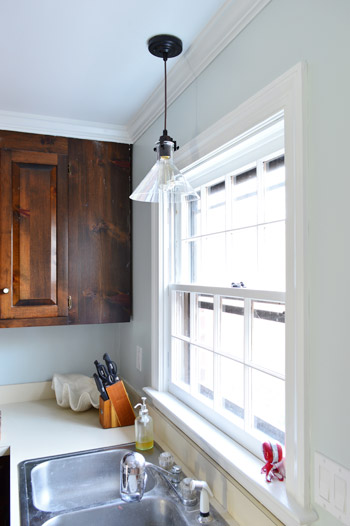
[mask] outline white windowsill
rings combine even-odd
[[[143,389],[152,399],[154,406],[178,427],[205,452],[282,522],[288,526],[312,524],[317,518],[317,514],[312,510],[303,509],[294,499],[287,494],[285,484],[277,480],[270,483],[266,483],[264,474],[261,474],[262,462],[249,452],[173,396],[168,393],[158,391],[149,387]]]

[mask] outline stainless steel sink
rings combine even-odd
[[[83,509],[116,501],[120,496],[119,467],[121,458],[126,451],[135,449],[133,442],[119,446],[50,457],[27,460],[19,464],[20,505],[21,517],[21,526],[39,526],[60,513],[77,509]],[[156,463],[158,456],[162,450],[156,445],[152,450],[143,452],[147,461]],[[151,472],[147,478],[146,492],[150,491],[155,485],[155,479]]]
[[[135,450],[134,443],[116,447],[87,451],[52,457],[28,460],[19,464],[21,526],[143,526],[196,526],[199,510],[198,505],[190,507],[183,505],[180,499],[165,477],[150,467],[147,471],[147,481],[145,493],[140,502],[125,503],[120,497],[120,460],[126,451]],[[162,450],[156,443],[153,449],[142,453],[147,462],[158,465],[158,457]],[[212,522],[210,526],[227,525],[221,516],[211,507]]]
[[[177,526],[186,525],[187,523],[182,516],[176,504],[169,499],[146,495],[140,502],[126,503],[122,501],[117,504],[97,507],[93,509],[88,509],[59,515],[45,523],[45,526],[82,526],[113,525],[145,526],[145,518],[147,525],[158,526]]]
[[[119,467],[121,458],[128,449],[116,449],[112,450],[97,451],[87,454],[82,454],[51,459],[40,463],[31,470],[31,481],[33,504],[37,509],[48,512],[54,512],[102,504],[120,497],[119,484]],[[147,479],[146,492],[153,488],[155,483],[154,477],[150,474]]]

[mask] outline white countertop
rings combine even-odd
[[[10,462],[11,526],[20,526],[19,509],[18,480],[18,464],[23,460],[117,445],[134,441],[134,426],[122,427],[110,429],[104,429],[100,426],[98,410],[94,409],[79,413],[58,406],[55,399],[28,402],[2,404],[0,408],[2,413],[1,426],[0,455],[10,448]]]

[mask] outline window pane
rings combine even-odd
[[[258,302],[254,302],[252,307],[253,309],[252,332],[252,360],[255,364],[283,375],[285,374],[285,305]]]
[[[256,168],[253,169],[233,177],[233,188],[232,216],[233,228],[249,226],[257,224],[257,179]]]
[[[244,351],[244,302],[241,300],[237,300],[229,298],[221,298],[221,349],[225,354],[243,359]]]
[[[261,431],[273,439],[278,441],[284,444],[285,420],[285,382],[274,377],[256,370],[252,370],[252,400],[253,422],[253,427],[257,430]]]
[[[199,282],[200,278],[200,261],[201,241],[199,238],[198,240],[188,241],[183,241],[181,245],[182,249],[181,256],[181,262],[177,258],[176,263],[179,261],[178,265],[176,265],[176,269],[180,267],[176,274],[176,279],[178,283],[192,283]]]
[[[174,316],[173,321],[172,333],[181,336],[190,337],[190,293],[185,292],[176,291],[172,293],[173,309]]]
[[[207,295],[202,295],[198,294],[196,297],[196,338],[197,342],[202,344],[211,349],[213,348],[213,324],[214,320],[213,301],[213,296]]]
[[[179,386],[186,391],[190,390],[191,369],[190,354],[190,345],[186,342],[179,340],[175,338],[172,338],[171,368],[171,381]]]
[[[196,347],[192,349],[194,349],[196,354],[196,372],[197,380],[194,385],[195,395],[203,402],[211,407],[213,406],[214,394],[214,385],[213,372],[214,368],[213,359],[213,353],[209,351]]]
[[[282,156],[277,159],[264,163],[265,167],[264,188],[265,210],[265,222],[285,219],[285,178],[284,157]]]
[[[225,181],[220,182],[207,188],[207,220],[206,231],[207,233],[224,231],[225,229],[226,218],[225,217],[225,197],[226,199],[225,190]]]
[[[229,282],[228,286],[230,286],[232,282],[238,283],[243,282],[246,287],[251,288],[256,287],[257,279],[257,228],[255,227],[238,230],[229,234],[228,235],[230,251],[229,266]]]
[[[227,281],[225,277],[226,264],[226,260],[225,256],[226,252],[226,238],[225,234],[214,234],[204,238],[202,241],[203,245],[202,257],[199,263],[199,283],[207,285],[222,286],[227,285]],[[219,253],[221,257],[217,257]]]
[[[218,360],[219,375],[218,390],[220,390],[221,410],[225,418],[235,422],[236,424],[243,425],[244,417],[244,367],[243,365],[228,358],[220,356]]]
[[[279,222],[259,227],[258,230],[259,254],[258,259],[259,287],[266,290],[274,290],[285,291],[285,222]]]
[[[192,237],[195,236],[200,235],[200,222],[201,204],[201,200],[192,201],[187,204],[188,208],[188,237]]]

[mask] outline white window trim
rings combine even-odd
[[[185,167],[242,134],[280,111],[284,111],[285,137],[285,156],[287,195],[287,237],[295,242],[288,244],[286,256],[287,266],[286,272],[294,286],[286,294],[289,316],[286,326],[286,341],[288,348],[286,354],[286,403],[288,410],[286,417],[286,448],[287,452],[286,465],[287,474],[286,484],[280,484],[278,492],[269,491],[261,495],[261,491],[251,478],[241,482],[253,495],[257,493],[257,498],[278,517],[286,523],[291,525],[315,521],[316,513],[310,510],[308,437],[306,425],[308,404],[306,387],[307,369],[306,337],[305,333],[306,293],[304,286],[305,209],[303,201],[304,173],[306,165],[305,102],[304,88],[306,73],[306,63],[299,63],[183,147],[177,156],[175,162],[180,169]],[[162,352],[169,330],[169,322],[165,315],[164,302],[168,301],[162,293],[167,277],[161,260],[163,251],[159,249],[159,242],[162,238],[162,219],[159,215],[157,205],[152,205],[152,391],[152,397],[156,406],[170,417],[169,412],[164,406],[165,382],[162,372],[166,358]],[[193,430],[191,438],[199,443],[203,448],[203,439]],[[174,398],[172,407],[178,403],[179,410],[183,405]],[[293,221],[288,220],[289,210],[293,211]],[[285,497],[281,498],[281,486],[285,490]],[[293,502],[295,502],[294,511],[289,509]],[[185,429],[190,424],[183,422]],[[233,470],[236,463],[232,460]],[[288,192],[288,186],[293,188]],[[228,458],[225,463],[226,470]]]

